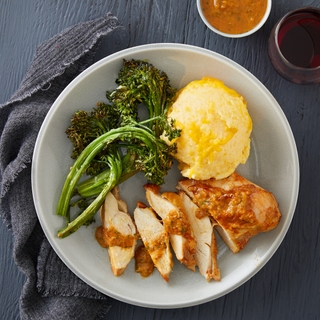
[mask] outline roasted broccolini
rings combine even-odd
[[[57,208],[57,214],[66,218],[66,226],[58,232],[58,237],[65,237],[74,232],[82,225],[90,222],[101,205],[109,191],[139,171],[144,172],[147,180],[157,184],[162,184],[166,175],[172,164],[172,155],[175,151],[175,144],[168,145],[161,137],[163,133],[171,140],[181,133],[167,122],[167,112],[173,101],[176,90],[171,86],[168,76],[146,61],[136,60],[124,60],[123,65],[116,80],[118,86],[115,90],[106,92],[109,103],[98,103],[96,108],[90,113],[81,110],[75,113],[71,120],[71,125],[66,132],[73,145],[72,157],[75,161],[66,179],[62,190]],[[142,103],[148,110],[149,118],[143,121],[139,121],[139,109]],[[70,215],[71,206],[78,206],[81,210],[80,215],[73,220]],[[85,181],[79,181],[84,174],[91,176]]]

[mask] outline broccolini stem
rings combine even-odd
[[[68,209],[71,198],[76,185],[83,174],[93,159],[105,145],[111,142],[118,137],[121,133],[119,129],[123,129],[121,128],[112,130],[105,134],[99,137],[89,144],[81,153],[74,163],[65,181],[58,204],[56,214],[63,216],[67,216]]]
[[[67,217],[69,205],[74,190],[79,180],[97,154],[110,143],[117,139],[134,138],[138,139],[144,143],[148,148],[153,149],[156,137],[145,128],[135,127],[131,125],[127,125],[119,128],[113,129],[95,139],[86,147],[75,161],[64,183],[57,207],[56,214]]]
[[[87,198],[91,197],[96,196],[101,192],[105,184],[109,181],[110,177],[110,168],[107,169],[95,176],[89,178],[83,181],[77,185],[77,193],[83,198]],[[135,163],[134,163],[136,156],[134,152],[127,152],[122,158],[122,173],[120,178],[117,184],[120,184],[132,176],[138,172],[135,167]]]
[[[58,231],[58,238],[64,238],[68,236],[76,231],[84,224],[89,220],[92,219],[95,214],[99,209],[103,203],[107,195],[117,184],[122,172],[122,162],[116,157],[113,155],[109,157],[110,173],[108,182],[105,185],[103,189],[99,195],[95,199],[77,218],[67,224],[67,226]]]
[[[106,183],[109,181],[110,177],[110,167],[99,174],[88,179],[78,184],[77,188],[77,192],[81,197],[86,198],[98,195],[101,191]]]

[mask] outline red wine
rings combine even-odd
[[[307,68],[315,68],[320,66],[320,15],[318,12],[310,11],[306,12],[298,12],[288,17],[282,24],[279,30],[278,37],[278,44],[283,55],[289,62],[298,67]]]

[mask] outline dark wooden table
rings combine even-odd
[[[56,0],[0,0],[0,103],[6,102],[18,87],[31,61],[37,45],[63,29],[78,22],[96,18],[110,11],[116,15],[127,30],[128,34],[127,42],[120,45],[103,49],[100,53],[103,56],[123,48],[154,42],[174,42],[195,45],[209,49],[229,57],[253,73],[270,91],[279,103],[287,117],[295,136],[300,162],[301,177],[299,198],[294,218],[286,237],[273,257],[260,272],[242,286],[225,296],[202,305],[181,309],[161,310],[138,307],[119,302],[115,303],[106,318],[132,320],[151,319],[182,320],[195,319],[217,319],[221,320],[240,319],[280,320],[287,319],[319,319],[320,315],[320,182],[320,125],[320,83],[306,86],[293,84],[283,79],[275,72],[270,63],[267,52],[267,39],[272,28],[278,19],[290,10],[303,6],[320,6],[320,1],[304,0],[274,1],[270,17],[265,25],[255,34],[247,38],[233,39],[224,38],[209,31],[201,20],[196,7],[196,0],[107,0],[103,1],[69,0],[60,1]],[[16,266],[12,257],[12,233],[0,222],[0,319],[19,319],[19,297],[25,279]]]

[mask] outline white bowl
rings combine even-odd
[[[175,308],[195,305],[218,298],[237,288],[258,272],[273,255],[281,243],[290,225],[297,201],[299,181],[299,165],[295,141],[284,113],[269,91],[251,74],[245,69],[229,59],[211,51],[193,46],[178,44],[151,44],[131,48],[111,55],[99,61],[80,74],[61,94],[53,105],[43,123],[36,142],[32,166],[32,188],[36,210],[43,229],[53,248],[68,267],[78,276],[94,288],[116,299],[136,305],[159,308]],[[245,97],[248,103],[248,109],[253,121],[251,154],[246,164],[239,166],[238,172],[250,180],[272,192],[279,202],[282,218],[278,226],[270,232],[258,235],[249,241],[245,249],[234,255],[218,237],[218,260],[222,276],[221,282],[208,282],[197,272],[193,273],[176,261],[169,283],[164,282],[156,269],[151,277],[144,279],[134,271],[134,261],[132,261],[123,275],[119,277],[112,276],[107,250],[102,248],[95,239],[94,232],[100,220],[97,214],[97,223],[88,227],[82,227],[75,233],[64,239],[57,238],[57,232],[64,224],[64,220],[55,214],[59,194],[72,162],[70,157],[71,145],[64,131],[69,125],[69,119],[76,110],[83,109],[90,110],[97,101],[105,100],[105,92],[116,87],[115,80],[124,59],[146,59],[168,74],[174,87],[180,88],[191,81],[206,76],[212,76],[223,80],[226,85],[236,90]],[[122,197],[127,201],[131,213],[137,201],[145,201],[143,186],[145,181],[142,175],[137,175],[122,184],[120,190]],[[173,190],[180,173],[175,167],[168,175],[163,190]]]
[[[201,0],[197,0],[197,8],[200,16],[203,21],[209,29],[218,34],[225,37],[234,38],[239,38],[248,36],[254,33],[260,29],[264,24],[268,18],[270,14],[272,4],[272,0],[267,0],[267,7],[264,15],[260,22],[252,29],[244,33],[236,34],[232,34],[223,32],[217,29],[210,24],[204,15],[200,4]],[[213,0],[212,0],[212,4],[213,2]]]

